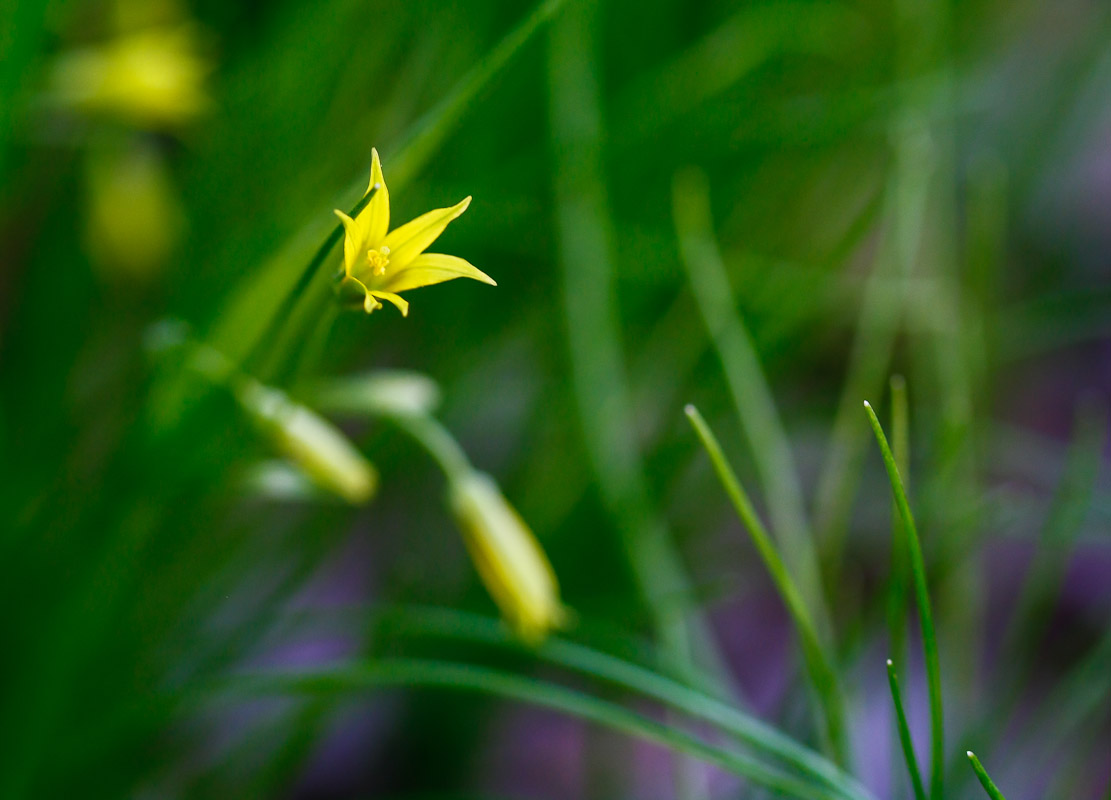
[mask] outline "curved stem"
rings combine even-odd
[[[230,687],[251,695],[290,694],[329,695],[354,691],[404,687],[476,692],[494,695],[554,710],[598,724],[640,739],[660,744],[674,751],[710,763],[781,795],[806,800],[835,800],[838,796],[826,788],[800,779],[746,755],[721,749],[691,734],[656,721],[618,705],[556,684],[468,664],[419,659],[391,659],[334,669],[247,675],[235,679]]]
[[[395,414],[387,416],[396,426],[420,444],[442,469],[448,479],[454,481],[473,471],[473,467],[465,453],[456,440],[438,420],[430,416],[413,414]]]

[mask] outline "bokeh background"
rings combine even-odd
[[[697,672],[738,705],[818,748],[789,617],[682,411],[696,402],[797,567],[799,536],[816,550],[820,580],[806,585],[826,610],[847,700],[855,773],[878,798],[910,796],[895,738],[883,660],[906,649],[903,683],[913,733],[925,759],[928,720],[918,632],[891,565],[891,494],[860,403],[868,399],[890,421],[889,377],[905,376],[910,408],[909,484],[924,546],[939,637],[950,761],[947,797],[979,793],[962,752],[975,748],[1009,798],[1107,796],[1111,782],[1111,486],[1104,466],[1111,354],[1111,6],[1094,0],[932,2],[913,0],[452,2],[448,1],[80,2],[13,0],[0,5],[0,501],[0,795],[6,798],[759,797],[741,780],[580,720],[477,693],[326,691],[278,698],[219,693],[211,687],[243,671],[308,671],[400,653],[473,660],[556,681],[527,654],[402,635],[381,622],[384,610],[421,605],[496,616],[445,506],[443,478],[424,453],[386,423],[333,415],[382,473],[377,497],[356,509],[255,470],[273,454],[227,396],[177,387],[173,339],[188,335],[237,360],[250,352],[306,259],[364,188],[372,145],[380,151],[397,221],[473,194],[473,205],[437,244],[488,271],[498,288],[463,281],[415,291],[408,319],[389,309],[290,323],[315,343],[294,374],[268,376],[295,396],[313,380],[386,369],[423,372],[441,387],[440,417],[478,467],[494,476],[547,550],[574,618],[566,636],[682,677]],[[573,677],[569,683],[668,722],[655,707]]]

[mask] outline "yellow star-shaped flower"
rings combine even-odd
[[[358,300],[368,314],[383,306],[378,300],[388,300],[407,316],[409,303],[399,296],[400,292],[463,277],[494,285],[495,281],[465,260],[455,256],[423,252],[442,234],[450,222],[462,214],[470,204],[471,196],[452,207],[428,212],[388,233],[390,212],[389,197],[377,151],[373,149],[371,174],[368,193],[377,186],[377,191],[361,212],[353,219],[338,209],[334,212],[343,222],[345,231],[343,272],[338,287],[341,295]]]

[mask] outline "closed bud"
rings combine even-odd
[[[451,506],[479,575],[507,621],[521,639],[536,643],[565,621],[566,613],[559,600],[558,584],[550,563],[531,531],[489,476],[475,471],[452,481],[450,489]]]
[[[377,486],[377,474],[373,467],[341,431],[307,407],[295,402],[282,392],[247,378],[237,388],[236,395],[245,409],[263,428],[272,439],[280,452],[297,466],[320,487],[337,495],[352,504],[363,504],[371,498]]]

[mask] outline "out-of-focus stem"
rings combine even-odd
[[[562,268],[562,296],[570,358],[572,390],[576,399],[586,449],[604,501],[637,585],[664,648],[681,663],[690,659],[692,648],[714,654],[708,633],[700,628],[690,585],[667,528],[654,508],[632,424],[633,414],[621,345],[621,331],[614,288],[613,234],[603,170],[603,129],[598,82],[596,0],[576,0],[567,5],[551,28],[548,75],[551,109],[551,131],[556,167],[556,218]]]

